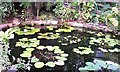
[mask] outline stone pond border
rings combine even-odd
[[[27,25],[31,24],[40,25],[44,24],[45,26],[49,25],[56,26],[62,25],[64,24],[59,24],[59,21],[55,20],[41,20],[37,21],[33,20],[29,21],[23,21],[19,22],[21,21],[16,21],[15,23],[14,19],[12,23],[10,23],[0,24],[0,30],[5,29],[3,28],[8,28],[21,25]],[[94,23],[82,23],[74,21],[72,22],[67,22],[69,26],[71,26],[81,28],[88,28],[94,30],[102,30],[102,31],[115,33],[115,34],[120,32],[119,30],[111,30],[110,27],[106,26],[102,26],[98,25],[99,26],[92,24]]]

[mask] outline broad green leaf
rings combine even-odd
[[[44,65],[44,63],[42,62],[37,62],[33,65],[37,68],[42,68]]]
[[[55,67],[55,63],[53,62],[48,62],[44,65],[46,65],[50,67]]]

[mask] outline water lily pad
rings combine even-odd
[[[92,48],[82,47],[77,47],[79,48],[75,48],[74,47],[73,52],[83,55],[84,54],[88,54],[93,53],[95,52],[90,49]]]
[[[37,68],[42,68],[44,65],[44,63],[42,62],[37,62],[33,65]]]
[[[31,53],[24,53],[19,55],[22,57],[31,57]]]
[[[34,63],[39,61],[39,59],[35,57],[32,57],[31,62]]]
[[[40,31],[40,29],[39,28],[29,27],[24,27],[24,29],[23,30],[18,27],[16,27],[17,31],[15,33],[19,35],[30,35],[35,34],[35,33]]]
[[[63,57],[68,57],[68,54],[64,54],[66,53],[60,55]]]
[[[55,67],[55,63],[53,62],[48,62],[44,65],[46,65],[50,67]]]
[[[30,39],[26,38],[21,38],[23,39],[19,39],[19,42],[16,42],[16,46],[22,46],[20,47],[25,48],[36,47],[38,44],[39,46],[39,40],[38,40],[35,38]]]
[[[55,64],[59,66],[63,66],[65,64],[64,61],[60,60],[56,61],[55,60]]]
[[[43,38],[48,39],[56,39],[60,37],[60,34],[58,33],[52,34],[54,33],[39,33],[40,36],[38,36],[39,39]]]
[[[67,58],[59,56],[55,56],[55,58],[59,60],[66,61],[67,59]]]
[[[30,51],[30,52],[34,50],[34,48],[26,48],[26,51]]]
[[[45,50],[45,46],[38,46],[37,49],[43,50],[44,48]]]

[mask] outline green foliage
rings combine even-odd
[[[96,2],[93,0],[88,0],[90,1],[86,2],[84,0],[82,10],[82,15],[81,15],[84,20],[88,22],[90,22],[92,18],[92,16],[96,15],[92,13],[95,11],[96,7]]]
[[[35,33],[40,31],[40,29],[38,28],[30,27],[26,26],[22,29],[18,27],[13,28],[17,31],[15,33],[19,35],[30,35],[35,34]]]
[[[83,2],[83,5],[81,17],[87,22],[93,22],[94,24],[98,24],[105,23],[107,25],[113,27],[111,26],[117,27],[118,25],[117,14],[118,16],[118,10],[117,5],[113,7],[111,7],[109,3],[105,3],[103,4],[97,3],[93,0],[88,1],[90,2]]]
[[[55,6],[57,7],[53,10],[55,12],[55,16],[59,17],[57,18],[66,19],[74,19],[78,18],[79,15],[78,12],[74,9],[69,8],[72,7],[70,5],[67,7],[65,7],[63,3],[59,3]]]
[[[0,41],[2,41],[6,43],[10,42],[9,41],[9,39],[13,39],[14,38],[14,34],[13,33],[17,31],[12,28],[8,28],[10,29],[6,29],[8,30],[4,32],[5,31],[0,31]]]
[[[58,32],[70,32],[74,30],[74,28],[70,26],[64,26],[55,31]]]
[[[9,13],[13,11],[14,11],[14,5],[11,1],[11,0],[8,1],[10,2],[0,2],[0,12],[3,12],[1,13],[0,14],[1,17],[9,16]]]
[[[91,39],[89,43],[92,44],[98,43],[100,45],[106,45],[107,44],[109,46],[113,46],[118,44],[119,46],[120,40],[116,39],[112,39],[111,40],[110,35],[106,35],[105,38],[99,38],[97,39],[93,37],[89,38]]]
[[[60,34],[58,33],[52,34],[54,33],[39,33],[40,36],[38,36],[39,39],[44,38],[49,40],[50,39],[56,39],[60,37]]]
[[[119,68],[118,64],[116,64],[113,62],[108,61],[96,60],[98,61],[90,62],[86,62],[86,66],[84,67],[80,67],[79,69],[80,71],[85,70],[92,71],[96,71],[104,69],[108,68],[107,69],[117,70]]]
[[[12,64],[9,59],[8,54],[9,54],[8,50],[9,46],[8,44],[4,44],[3,42],[3,45],[1,41],[0,43],[0,71],[3,70],[5,70],[9,68]]]
[[[19,39],[19,42],[16,42],[16,46],[21,46],[22,48],[33,47],[37,47],[38,44],[39,46],[39,40],[38,40],[35,38],[30,39],[26,38],[21,38],[23,39]]]
[[[62,44],[63,45],[68,45],[78,43],[82,40],[77,36],[76,36],[66,35],[68,36],[64,36],[58,39],[60,40],[58,42]]]
[[[95,52],[90,49],[92,48],[82,47],[77,47],[79,48],[75,48],[74,47],[73,52],[83,55],[84,54],[88,54],[93,53]]]
[[[28,0],[22,0],[20,6],[21,6],[25,7],[23,8],[26,9],[32,6],[32,2],[28,2]]]
[[[42,68],[44,65],[44,63],[42,62],[37,62],[33,65],[37,68]]]

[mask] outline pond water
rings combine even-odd
[[[31,26],[24,26],[20,27],[17,27],[18,31],[15,32],[14,35],[15,33],[14,39],[10,39],[9,43],[10,49],[9,47],[10,51],[11,54],[10,59],[13,64],[15,64],[20,63],[16,61],[19,59],[25,60],[26,65],[30,60],[30,64],[32,65],[30,71],[37,71],[46,72],[50,71],[51,72],[55,71],[62,72],[78,72],[79,70],[83,71],[86,69],[81,69],[86,66],[87,66],[86,62],[90,62],[92,63],[95,61],[105,63],[107,60],[110,64],[110,62],[114,64],[120,64],[120,60],[119,62],[120,56],[119,57],[120,47],[120,36],[116,34],[116,35],[112,33],[108,33],[100,31],[96,31],[89,29],[81,28],[80,27],[78,31],[76,28],[68,27],[59,27],[53,28],[50,26],[35,26],[35,30],[36,29],[38,29],[38,31],[36,30],[31,31],[34,27],[31,28]],[[112,69],[116,71],[115,72],[119,72],[119,65],[118,68],[115,70],[116,69],[113,67],[111,68],[104,67],[104,63],[103,66],[101,66],[98,68],[94,68],[94,65],[92,66],[93,68],[88,68],[88,71],[91,71],[108,72],[108,71],[112,72]],[[37,58],[35,62],[32,62],[32,59],[36,58]],[[12,56],[16,57],[14,61],[11,56]],[[47,63],[47,62],[52,62],[49,66]],[[39,63],[37,62],[41,62],[45,64],[43,64]],[[28,52],[24,52],[26,51],[27,48],[28,50]],[[33,39],[34,37],[34,40],[30,40]],[[29,49],[32,48],[33,50]],[[62,53],[63,55],[63,56],[61,55]],[[26,53],[28,54],[23,54]],[[35,64],[36,62],[36,66]]]

